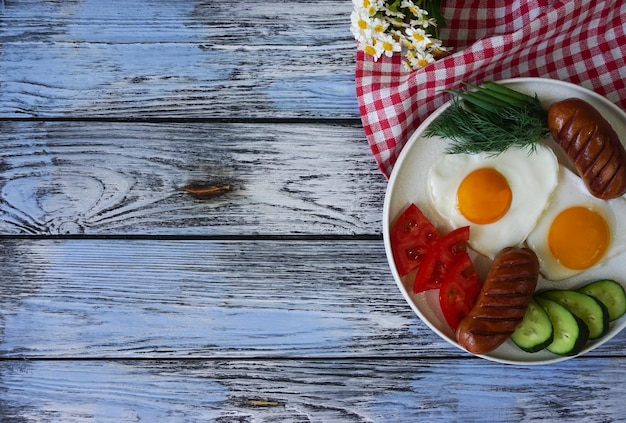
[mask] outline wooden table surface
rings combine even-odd
[[[620,335],[583,357],[548,366],[514,366],[477,359],[446,343],[416,318],[397,289],[385,258],[381,220],[386,181],[375,165],[361,126],[354,87],[354,42],[349,30],[352,2],[331,0],[302,1],[82,0],[0,0],[0,241],[2,272],[0,299],[0,422],[274,422],[555,421],[619,422],[626,414],[626,335]]]

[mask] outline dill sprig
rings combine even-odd
[[[450,140],[450,144],[446,150],[449,154],[488,152],[497,155],[512,146],[529,148],[529,152],[534,152],[537,143],[542,142],[548,133],[547,112],[543,109],[537,96],[530,96],[496,83],[487,81],[479,86],[465,84],[472,90],[460,91],[447,91],[454,95],[450,107],[431,123],[425,132],[425,137],[437,136]]]

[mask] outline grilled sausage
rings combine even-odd
[[[463,318],[456,330],[456,337],[460,345],[468,351],[475,354],[485,354],[495,349],[508,339],[523,318],[528,304],[534,293],[537,283],[539,272],[539,265],[537,257],[533,251],[527,248],[508,247],[500,251],[496,256],[487,275],[476,303],[467,316]]]
[[[556,142],[561,146],[576,168],[591,194],[598,198],[609,199],[618,197],[626,193],[626,152],[616,132],[601,114],[591,104],[579,99],[571,98],[551,104],[548,113],[548,125],[551,133]]]

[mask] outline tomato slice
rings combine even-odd
[[[467,250],[467,242],[469,238],[469,226],[465,226],[454,230],[439,238],[428,252],[421,264],[416,275],[413,288],[415,293],[422,292],[426,290],[440,288],[447,271]]]
[[[467,315],[474,305],[480,292],[482,284],[475,270],[469,254],[465,252],[448,271],[442,283],[439,294],[440,305],[445,319],[451,328],[455,330],[463,318]]]
[[[440,236],[435,227],[415,204],[411,204],[400,216],[395,223],[392,228],[390,239],[391,247],[397,270],[401,276],[408,274],[419,266],[428,251]]]

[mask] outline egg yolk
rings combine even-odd
[[[576,206],[564,210],[555,218],[549,230],[548,237],[548,245],[552,254],[562,265],[571,269],[581,270],[589,268],[600,260],[607,250],[610,240],[610,230],[605,218],[595,211],[581,206]]]
[[[476,224],[489,224],[497,221],[505,215],[509,209],[512,199],[512,192],[506,179],[503,175],[493,168],[480,168],[468,174],[461,183],[457,191],[457,203],[460,213],[469,221]]]

